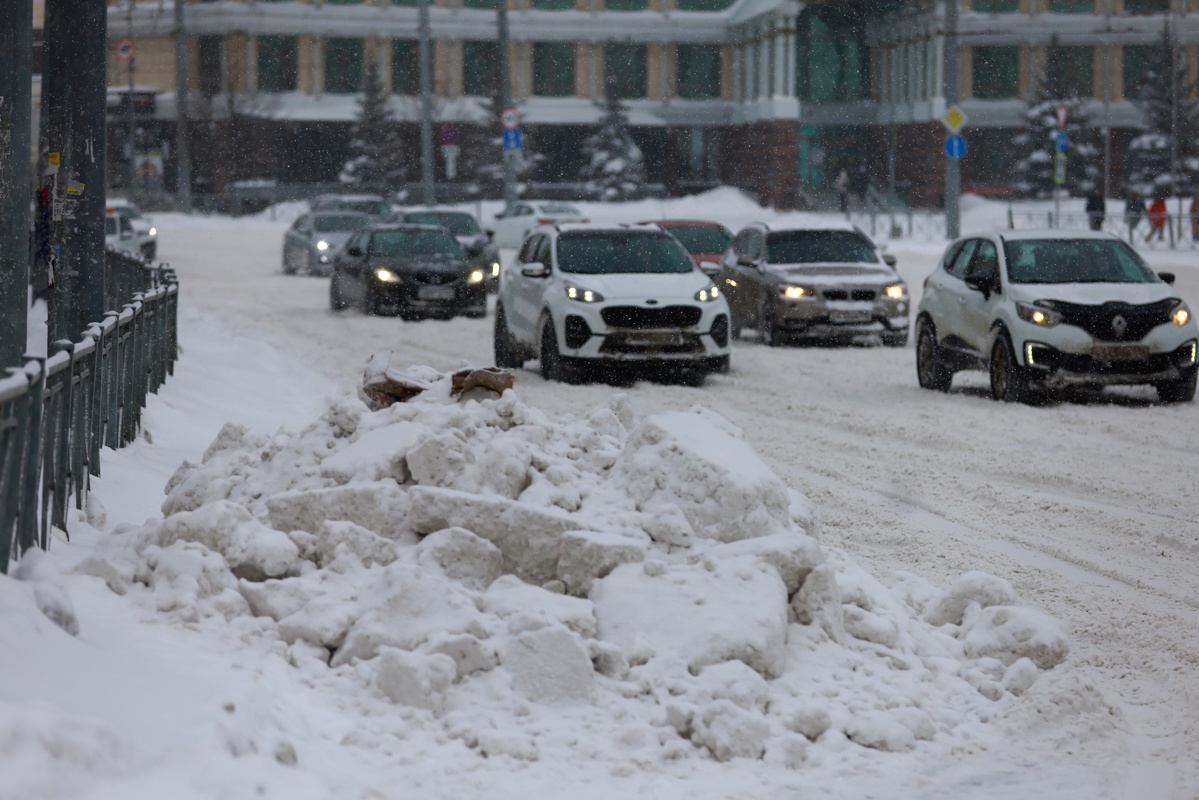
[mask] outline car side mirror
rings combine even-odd
[[[547,278],[550,274],[550,270],[545,264],[538,262],[532,262],[527,264],[522,268],[521,272],[525,277],[534,278]]]
[[[352,246],[346,249],[346,253],[351,256],[357,257],[361,257],[363,253],[362,249],[358,246]]]
[[[981,292],[985,298],[989,299],[992,289],[992,284],[990,279],[986,277],[971,276],[964,279],[966,284],[972,289]]]
[[[488,239],[493,241],[495,236],[495,231],[492,229],[486,229],[484,232]]]
[[[738,265],[753,267],[756,267],[757,265],[754,259],[747,255],[739,255],[737,258]]]
[[[1176,277],[1173,272],[1159,272],[1158,276],[1162,281],[1168,285],[1174,285]]]
[[[709,261],[701,261],[698,266],[702,272],[712,278],[718,275],[721,269],[720,263]]]
[[[888,266],[894,268],[897,264],[897,258],[893,254],[887,253],[883,253],[881,257],[884,263]]]

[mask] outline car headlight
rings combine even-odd
[[[156,236],[157,232],[156,228],[154,227],[150,227],[148,231],[148,236],[152,237]]]
[[[1016,302],[1016,309],[1019,317],[1026,321],[1042,327],[1053,327],[1063,322],[1063,316],[1049,305],[1048,301],[1037,301],[1032,304]]]
[[[1190,312],[1185,302],[1180,302],[1172,311],[1170,317],[1171,321],[1176,325],[1180,327],[1185,326],[1190,320]]]
[[[693,297],[700,302],[712,302],[716,300],[720,297],[720,288],[714,284],[711,284],[699,290]]]
[[[500,264],[498,261],[491,264],[491,275],[496,278],[500,272]]]
[[[318,240],[315,245],[317,250],[321,251],[325,251],[329,249],[329,243],[324,240]]]
[[[375,276],[380,282],[387,283],[400,283],[400,276],[387,269],[379,269],[375,271]]]
[[[884,290],[884,293],[888,298],[897,300],[905,297],[907,293],[906,285],[902,283],[888,285]]]
[[[780,287],[780,294],[788,299],[798,299],[814,297],[816,292],[812,289],[807,287],[795,285],[785,285]]]
[[[485,276],[484,270],[479,269],[471,271],[468,277],[468,284],[477,284],[483,281]]]
[[[599,293],[592,290],[568,284],[565,288],[566,295],[569,299],[585,303],[591,303],[603,301],[604,297]]]

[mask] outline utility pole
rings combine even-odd
[[[434,169],[432,133],[432,81],[430,51],[430,33],[429,0],[419,0],[419,75],[421,98],[421,155],[423,202],[427,205],[435,205]]]
[[[1169,31],[1168,44],[1170,49],[1169,60],[1171,75],[1171,171],[1172,175],[1171,190],[1176,194],[1178,211],[1179,238],[1182,232],[1183,202],[1180,182],[1179,133],[1179,112],[1178,103],[1180,91],[1177,58],[1178,45],[1177,38],[1177,22],[1172,13],[1168,19]]]
[[[0,15],[0,369],[19,366],[26,347],[28,316],[27,294],[30,278],[29,215],[32,52],[32,2],[15,2]]]
[[[127,190],[129,198],[132,202],[137,203],[135,152],[136,154],[136,122],[134,96],[135,86],[135,71],[136,55],[134,54],[127,61],[128,71],[127,124],[126,154],[128,159],[127,170]],[[134,33],[133,18],[134,4],[133,0],[124,0],[127,4],[127,37],[130,42],[134,42]]]
[[[1104,54],[1105,85],[1104,92],[1104,145],[1103,188],[1104,196],[1112,197],[1110,183],[1111,139],[1111,102],[1112,80],[1112,36],[1111,22],[1113,9],[1113,0],[1105,0],[1105,31]]]
[[[953,108],[960,100],[960,58],[958,40],[959,0],[946,0],[945,5],[946,12],[945,16],[944,93],[947,108]],[[946,229],[947,238],[954,239],[960,235],[960,191],[961,187],[960,158],[947,158],[945,168],[945,195]]]
[[[500,79],[500,106],[496,114],[501,114],[512,106],[511,87],[511,79],[509,59],[509,33],[507,0],[496,0],[497,22],[497,43]],[[516,200],[514,151],[505,150],[503,154],[504,173],[503,186],[503,197],[506,208]]]
[[[45,62],[42,87],[37,234],[39,256],[50,274],[49,309],[49,343],[63,339],[78,341],[89,323],[101,320],[105,311],[106,72],[107,9],[105,0],[47,0],[45,4]]]
[[[177,121],[176,126],[176,185],[177,202],[181,212],[190,213],[192,209],[187,91],[187,41],[185,29],[185,2],[178,0],[174,3],[175,11],[176,41],[175,55]]]

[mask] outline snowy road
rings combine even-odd
[[[1151,390],[1123,390],[1086,403],[1063,402],[1034,407],[996,404],[987,397],[983,374],[958,375],[948,396],[917,388],[912,348],[765,348],[750,335],[734,345],[732,373],[695,388],[640,382],[625,388],[546,384],[530,365],[517,376],[521,397],[551,413],[581,413],[625,390],[639,414],[703,403],[739,425],[762,456],[789,484],[809,495],[818,512],[823,540],[852,553],[877,575],[906,570],[941,584],[975,568],[1009,579],[1025,604],[1055,615],[1072,631],[1074,668],[1125,714],[1116,736],[1081,742],[1076,727],[1055,731],[1053,714],[1044,713],[1045,741],[1029,743],[1029,758],[1045,759],[1045,742],[1061,748],[1057,757],[1103,775],[1115,798],[1199,796],[1199,549],[1199,404],[1160,406]],[[183,300],[217,317],[232,331],[260,336],[283,354],[329,377],[331,392],[353,388],[370,354],[391,349],[394,363],[428,364],[441,369],[491,362],[491,319],[411,322],[329,311],[326,280],[282,276],[278,260],[284,223],[260,220],[192,219],[163,217],[161,256],[179,270]],[[1153,266],[1178,272],[1178,290],[1196,307],[1199,302],[1199,268],[1188,254],[1154,254]],[[936,247],[892,248],[918,300],[921,281],[937,261]]]

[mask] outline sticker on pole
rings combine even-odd
[[[956,134],[966,125],[968,118],[961,108],[956,105],[952,105],[941,118],[942,122],[950,132]]]
[[[134,40],[129,38],[124,38],[117,43],[115,50],[115,54],[118,60],[124,62],[128,62],[134,58],[136,51],[136,46]]]
[[[521,116],[518,110],[514,108],[508,108],[503,111],[500,116],[501,125],[506,130],[514,130],[520,128]]]

